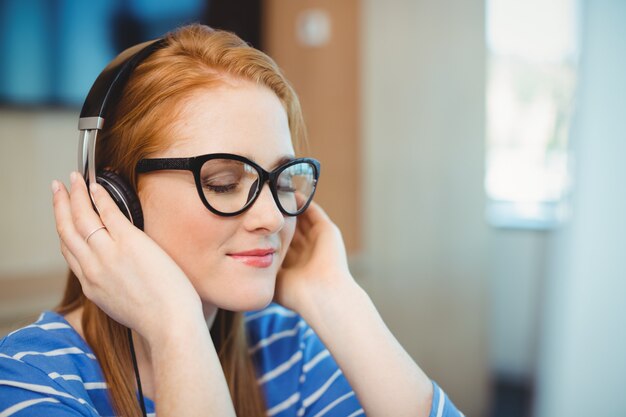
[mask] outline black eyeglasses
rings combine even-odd
[[[291,160],[269,172],[247,158],[237,155],[225,153],[216,153],[187,158],[165,158],[143,159],[137,162],[136,173],[145,173],[160,170],[187,170],[193,173],[198,193],[204,205],[212,212],[221,216],[235,216],[250,208],[258,197],[264,184],[268,182],[273,197],[280,211],[286,216],[297,216],[305,210],[313,199],[320,171],[320,162],[311,158],[300,158]]]

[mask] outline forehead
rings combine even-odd
[[[160,157],[186,157],[204,154],[225,152],[245,156],[265,167],[269,167],[285,156],[294,156],[294,151],[286,112],[279,99],[269,88],[244,80],[237,80],[209,89],[199,90],[183,102],[183,106],[175,123],[176,138],[170,147]]]

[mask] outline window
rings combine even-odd
[[[577,0],[552,0],[548,2],[540,0],[487,0],[487,47],[488,51],[487,80],[487,146],[485,187],[488,199],[487,218],[493,226],[544,229],[554,227],[567,218],[566,196],[570,187],[571,160],[568,143],[576,82],[578,49]]]
[[[205,23],[215,27],[233,31],[256,47],[260,47],[261,5],[260,0],[178,0],[174,1],[130,0],[117,1],[103,0],[78,1],[72,0],[0,0],[0,105],[32,107],[43,106],[80,106],[98,74],[116,54],[132,45],[162,36],[168,31],[186,23],[197,22]]]

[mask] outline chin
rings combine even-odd
[[[243,312],[263,309],[271,303],[274,297],[275,281],[270,282],[256,282],[257,285],[238,285],[233,288],[225,289],[224,293],[218,295],[217,291],[205,291],[206,297],[201,294],[203,301],[210,303],[221,309],[237,312]]]
[[[239,297],[236,299],[224,300],[220,303],[215,303],[218,307],[218,308],[235,312],[244,312],[249,311],[260,310],[268,306],[272,302],[273,298],[273,291],[271,296],[259,296],[249,297],[243,298]]]
[[[264,309],[266,307],[272,302],[273,298],[273,291],[272,296],[268,297],[256,297],[253,299],[247,300],[243,303],[240,303],[236,306],[240,308],[232,311],[244,312]]]

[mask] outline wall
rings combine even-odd
[[[441,383],[460,408],[469,416],[485,415],[487,400],[487,301],[488,283],[486,249],[488,229],[484,221],[483,165],[484,159],[484,96],[485,78],[484,9],[483,1],[416,1],[404,0],[382,1],[371,0],[363,2],[363,114],[365,185],[365,237],[367,268],[360,276],[386,321],[405,347],[432,378]]]
[[[55,111],[21,111],[3,109],[0,114],[0,188],[5,198],[0,206],[0,319],[0,335],[9,329],[29,321],[43,308],[49,308],[58,303],[66,272],[65,262],[59,250],[58,238],[55,230],[50,187],[51,182],[55,177],[69,183],[69,172],[76,168],[78,133],[77,129],[78,111],[61,110]]]
[[[483,163],[484,153],[484,86],[485,82],[484,3],[478,0],[414,1],[410,0],[362,1],[362,109],[363,219],[362,256],[353,260],[354,273],[373,298],[390,328],[432,379],[438,381],[467,416],[484,416],[488,406],[488,296],[489,270],[487,252],[489,230],[484,221]],[[1,279],[20,279],[49,269],[52,280],[60,282],[64,269],[52,220],[49,185],[52,178],[64,178],[75,165],[76,127],[77,115],[72,112],[1,112],[0,150],[3,170],[1,189],[13,198],[14,203],[0,207],[2,233],[0,269]],[[46,305],[52,301],[43,299],[38,305]]]
[[[319,187],[316,192],[315,198],[341,229],[348,253],[352,254],[360,252],[362,242],[361,229],[361,171],[360,150],[361,144],[359,128],[360,104],[359,82],[360,72],[359,60],[360,48],[360,2],[356,0],[302,0],[295,2],[287,0],[266,0],[264,4],[264,46],[286,75],[298,94],[302,107],[307,126],[308,139],[305,153],[320,160],[322,167]],[[318,39],[319,43],[308,44],[302,40],[302,33],[328,33],[327,37],[322,35]],[[325,21],[328,26],[327,32],[322,29]]]
[[[626,257],[624,253],[626,246],[626,195],[624,191],[626,143],[626,48],[626,2],[615,0],[594,0],[584,2],[583,41],[579,109],[574,132],[575,155],[577,159],[576,188],[573,200],[573,218],[571,224],[551,240],[552,260],[549,270],[545,303],[545,316],[540,354],[539,385],[536,413],[538,417],[563,415],[572,416],[626,416],[626,397],[623,390],[626,385]]]
[[[51,202],[50,182],[56,177],[62,179],[69,175],[69,169],[75,169],[77,155],[76,150],[78,136],[77,125],[77,112],[56,111],[52,112],[23,112],[7,110],[0,112],[0,165],[3,171],[0,177],[0,186],[5,196],[10,196],[10,204],[3,204],[3,215],[0,219],[3,239],[0,240],[0,276],[46,269],[51,265],[60,266],[63,259],[60,255],[49,249],[58,246],[58,240],[55,233]]]
[[[490,301],[489,306],[489,368],[499,378],[512,383],[533,385],[537,359],[538,332],[540,327],[542,294],[545,285],[548,242],[553,232],[549,230],[544,231],[532,230],[498,229],[494,228],[488,232],[488,268]]]

